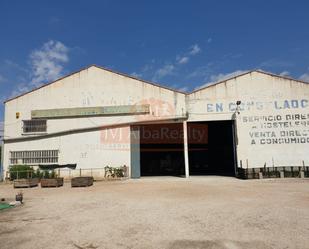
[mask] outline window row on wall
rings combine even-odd
[[[58,155],[59,151],[57,150],[35,150],[31,151],[11,151],[10,154],[10,164],[33,164],[52,163],[58,163]]]
[[[23,133],[31,133],[42,132],[46,132],[47,130],[47,120],[39,119],[34,119],[32,120],[23,120]]]

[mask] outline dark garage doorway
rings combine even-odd
[[[202,141],[197,141],[189,138],[188,142],[189,156],[189,169],[190,175],[214,175],[231,176],[235,176],[235,163],[234,140],[234,121],[211,121],[207,122],[192,122],[188,123],[188,134],[190,134],[190,130],[198,129],[201,131],[207,132],[208,135],[207,138]]]
[[[183,123],[170,123],[168,124],[153,124],[141,125],[139,126],[140,136],[140,158],[141,176],[180,176],[185,174],[184,165],[184,157],[183,134]]]

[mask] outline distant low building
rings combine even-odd
[[[294,172],[309,169],[309,85],[304,82],[260,71],[251,71],[188,93],[175,90],[96,66],[91,66],[11,99],[5,101],[5,119],[3,163],[5,175],[11,165],[24,164],[36,166],[40,164],[53,164],[57,165],[74,164],[86,174],[102,174],[100,170],[107,166],[116,167],[127,165],[130,178],[137,178],[141,176],[166,175],[188,176],[193,175],[228,175],[246,178],[257,178],[261,172],[265,175],[277,174],[281,171]]]

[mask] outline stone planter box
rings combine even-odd
[[[18,179],[14,180],[14,188],[25,188],[34,187],[38,186],[39,180],[38,178],[30,178],[28,179]]]
[[[93,179],[94,181],[93,177],[75,177],[71,179],[71,187],[87,187],[93,185]]]
[[[41,186],[42,188],[47,187],[58,187],[63,186],[63,178],[53,178],[49,179],[41,179]]]
[[[121,181],[129,179],[128,177],[106,177],[102,179],[99,180],[106,181]]]

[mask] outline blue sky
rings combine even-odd
[[[0,3],[0,97],[1,103],[8,98],[91,64],[96,64],[175,88],[189,91],[203,85],[247,70],[258,69],[309,81],[309,1],[276,1],[272,0],[264,1],[225,1],[221,0],[205,1],[192,0],[184,1],[144,1],[140,0],[122,1],[25,1],[3,0]],[[3,119],[3,104],[0,108],[0,123]]]

